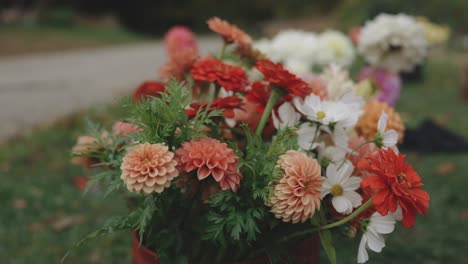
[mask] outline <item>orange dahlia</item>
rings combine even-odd
[[[121,178],[126,185],[128,190],[132,192],[149,194],[153,192],[161,193],[165,188],[169,187],[174,177],[178,176],[178,172],[176,168],[177,162],[174,158],[174,153],[169,151],[167,146],[161,144],[157,144],[143,143],[145,144],[140,144],[129,150],[127,154],[124,156],[123,161],[120,167],[122,171]]]
[[[265,60],[261,60],[256,63],[255,67],[264,75],[264,79],[270,83],[282,89],[288,93],[288,95],[293,95],[301,97],[304,97],[308,95],[312,92],[312,88],[304,81],[288,71],[284,68],[282,64],[278,63],[274,63],[266,58]]]
[[[380,214],[384,216],[391,212],[395,212],[400,205],[403,216],[402,225],[406,227],[410,227],[414,225],[414,218],[417,213],[426,215],[428,210],[430,197],[428,193],[421,189],[423,184],[419,175],[413,168],[413,167],[405,162],[406,156],[400,153],[395,153],[393,149],[384,150],[380,149],[377,156],[371,156],[366,160],[359,162],[358,168],[368,171],[374,175],[364,179],[361,183],[361,187],[365,189],[368,188],[376,193],[372,201],[374,206]]]
[[[399,137],[399,142],[402,142],[404,135],[404,125],[401,119],[399,114],[390,106],[384,102],[380,102],[376,100],[373,100],[368,102],[365,106],[363,114],[359,120],[356,126],[356,130],[359,135],[363,137],[367,140],[372,140],[377,132],[378,121],[383,111],[388,115],[387,127],[387,131],[393,129],[398,133]]]
[[[247,75],[244,70],[240,67],[235,66],[226,64],[219,60],[212,57],[208,57],[201,60],[194,64],[191,73],[192,76],[195,81],[204,82],[215,82],[221,86],[228,91],[244,91],[246,85],[248,84]]]
[[[178,161],[180,170],[188,173],[197,169],[197,176],[200,181],[212,175],[215,181],[219,183],[222,190],[230,189],[235,193],[238,189],[242,176],[240,172],[237,168],[238,165],[237,156],[232,149],[228,147],[226,143],[223,143],[218,140],[210,138],[199,138],[199,139],[183,143],[181,147],[176,150],[176,157]]]
[[[247,45],[251,45],[252,41],[251,37],[243,31],[234,25],[229,23],[228,22],[217,17],[213,17],[207,21],[209,28],[214,32],[222,36],[226,43],[235,43],[242,46]]]
[[[277,165],[283,174],[280,180],[275,186],[271,197],[268,203],[272,208],[271,210],[277,218],[281,219],[285,222],[290,222],[294,223],[303,222],[312,218],[316,210],[320,210],[320,200],[322,185],[321,168],[316,160],[299,151],[289,150],[279,158]]]

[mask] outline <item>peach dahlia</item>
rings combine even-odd
[[[291,222],[293,223],[304,222],[312,218],[316,210],[320,210],[320,200],[322,185],[321,168],[316,160],[299,151],[289,150],[279,158],[277,165],[280,169],[282,173],[282,177],[274,187],[273,193],[268,202],[272,209],[271,210],[276,217],[281,219],[285,222]]]
[[[210,138],[200,138],[192,141],[183,143],[181,147],[176,150],[176,157],[180,166],[180,170],[188,173],[197,170],[197,176],[200,181],[212,175],[215,181],[219,183],[222,190],[230,189],[235,193],[238,189],[242,176],[237,168],[238,164],[238,157],[231,148],[228,147],[226,143],[223,143],[218,140]]]
[[[174,177],[178,176],[178,172],[176,168],[177,162],[174,158],[174,153],[169,151],[167,146],[161,144],[157,144],[143,143],[145,144],[140,144],[129,150],[127,154],[124,157],[121,166],[122,173],[121,178],[126,185],[128,190],[132,192],[149,194],[153,192],[161,193],[165,188],[169,187]]]

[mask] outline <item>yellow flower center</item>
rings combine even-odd
[[[407,176],[403,173],[401,172],[397,174],[397,179],[398,183],[405,183],[408,187],[412,187],[410,182],[407,181]]]
[[[320,112],[317,112],[316,117],[317,115],[317,119],[322,119],[326,117],[326,113],[322,111],[318,111]]]
[[[331,194],[334,196],[341,196],[343,193],[343,189],[341,185],[337,184],[336,184],[332,186],[331,190]]]

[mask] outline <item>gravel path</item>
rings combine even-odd
[[[130,93],[141,81],[158,77],[157,70],[166,60],[165,50],[161,42],[146,43],[104,48],[22,56],[0,58],[0,140],[29,131],[32,127],[45,122],[50,122],[65,115],[102,103],[108,103],[121,95]],[[213,51],[221,44],[214,39],[208,38],[201,38],[198,45],[203,48],[202,53]]]

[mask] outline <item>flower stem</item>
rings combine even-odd
[[[325,225],[320,227],[320,230],[324,230],[339,226],[346,223],[350,221],[356,217],[371,206],[372,204],[372,198],[362,205],[355,211],[351,214],[344,218],[336,222]]]
[[[256,134],[257,136],[261,136],[264,128],[269,118],[273,108],[276,103],[280,97],[280,94],[276,89],[272,88],[271,93],[264,111],[258,125],[256,130]]]
[[[225,41],[223,41],[223,43],[219,56],[219,60],[222,60],[223,59],[226,48],[227,45]]]
[[[319,231],[324,230],[330,229],[344,224],[352,220],[372,205],[372,198],[362,205],[355,211],[353,213],[338,221],[325,225],[302,230],[297,232],[295,232],[283,237],[282,241],[287,241],[291,239],[293,239],[297,237],[301,237],[308,234],[312,234]]]

